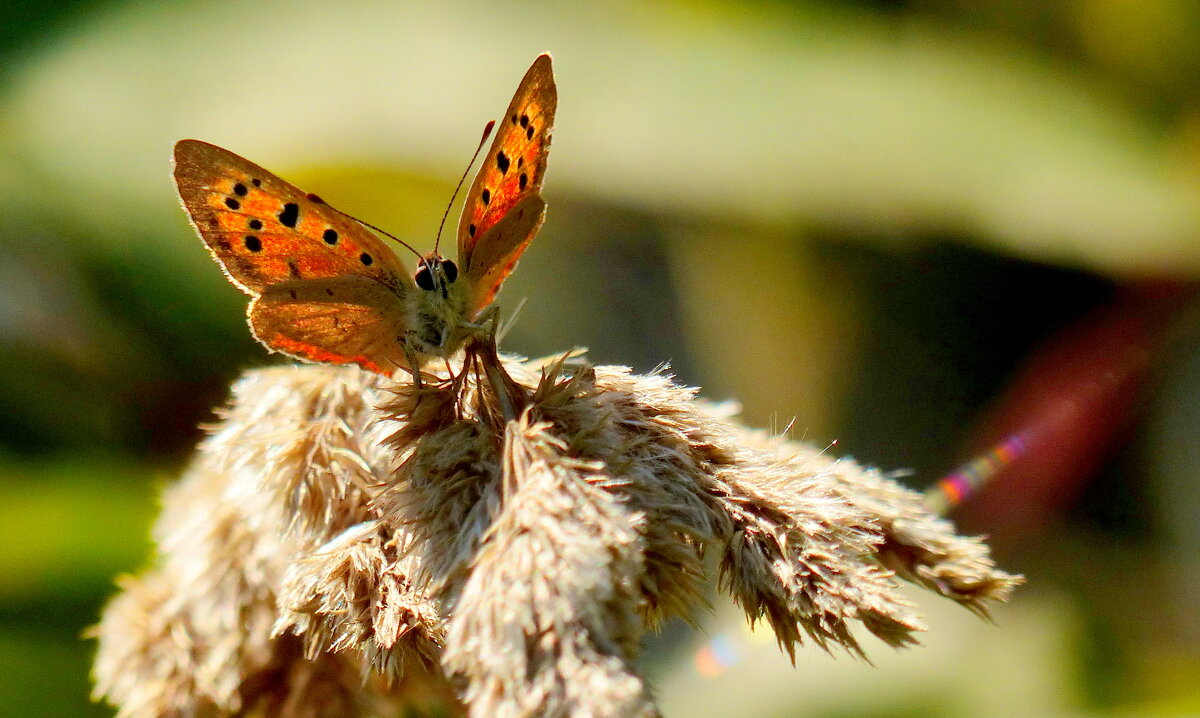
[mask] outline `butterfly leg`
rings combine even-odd
[[[494,338],[499,308],[493,303],[483,310],[476,318],[474,322],[465,322],[461,325],[472,333],[481,333],[490,326],[491,332]]]
[[[423,388],[420,366],[415,354],[406,344],[404,350],[407,361],[409,366],[409,370],[413,377],[413,384],[415,389],[419,390]]]
[[[462,379],[466,374],[466,360],[464,359],[463,371],[457,375],[454,372],[448,357],[443,357],[444,366],[447,373],[446,385],[454,398],[454,410],[456,415],[460,417],[463,415]]]

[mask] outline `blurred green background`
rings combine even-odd
[[[87,700],[91,645],[79,638],[113,590],[112,578],[146,563],[158,488],[175,476],[238,372],[277,362],[251,340],[243,319],[245,298],[226,282],[188,226],[169,181],[171,143],[192,136],[227,147],[422,248],[431,247],[438,219],[484,122],[499,113],[537,52],[554,52],[561,104],[546,189],[549,219],[500,299],[506,309],[528,300],[504,348],[534,356],[586,345],[593,360],[648,370],[665,361],[710,398],[741,401],[748,421],[888,469],[911,469],[913,486],[925,485],[976,448],[1029,360],[1080,320],[1133,295],[1165,318],[1150,339],[1130,340],[1146,359],[1128,401],[1101,403],[1078,440],[1041,447],[1040,494],[1013,479],[965,520],[969,530],[993,533],[1002,564],[1030,579],[992,626],[928,596],[913,594],[932,627],[922,647],[898,653],[873,643],[874,667],[805,650],[793,669],[762,631],[751,634],[724,600],[702,634],[668,628],[646,658],[667,716],[1012,716],[1200,715],[1200,548],[1197,431],[1200,421],[1200,340],[1191,290],[1200,272],[1200,7],[1186,0],[954,0],[680,3],[143,2],[7,0],[0,26],[0,576],[0,716],[111,715]],[[1098,373],[1124,367],[1117,352],[1077,355]],[[696,659],[715,645],[727,656],[717,671]]]

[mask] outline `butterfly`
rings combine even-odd
[[[194,139],[179,140],[174,149],[174,182],[191,222],[231,282],[252,297],[247,313],[252,335],[269,350],[304,360],[336,364],[353,364],[386,375],[403,368],[419,378],[420,367],[431,359],[452,357],[481,328],[478,322],[544,221],[545,205],[541,193],[558,98],[549,54],[538,56],[519,85],[466,196],[457,231],[457,263],[436,251],[418,255],[415,273],[409,274],[394,251],[367,226],[231,151]]]

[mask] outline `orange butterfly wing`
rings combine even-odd
[[[308,360],[335,364],[354,363],[374,372],[390,375],[396,368],[409,366],[402,339],[403,329],[411,317],[385,286],[367,277],[348,275],[339,277],[291,281],[269,287],[251,303],[249,318],[252,332],[259,341],[277,351]]]
[[[405,333],[412,329],[410,309],[416,289],[394,252],[364,227],[259,166],[227,150],[196,140],[182,140],[176,144],[174,177],[179,194],[196,230],[233,283],[253,297],[248,314],[255,337],[270,349],[304,359],[332,363],[354,363],[383,374],[405,364],[401,342]]]
[[[550,55],[544,54],[536,59],[522,80],[504,116],[499,122],[496,136],[466,198],[458,229],[458,259],[470,287],[469,310],[473,312],[490,303],[541,225],[545,206],[539,197],[547,162],[557,103],[557,95]],[[518,221],[512,211],[519,205],[523,211]]]

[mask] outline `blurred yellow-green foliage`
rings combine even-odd
[[[561,102],[547,185],[549,220],[501,297],[506,310],[528,300],[505,348],[532,356],[587,345],[594,360],[647,370],[663,362],[714,399],[737,398],[750,420],[887,468],[910,468],[922,484],[957,460],[976,419],[1037,344],[1132,281],[1200,279],[1200,4],[1187,0],[942,0],[550,3],[280,2],[6,2],[0,28],[0,586],[0,716],[111,715],[86,700],[92,646],[79,638],[113,590],[112,577],[146,562],[157,489],[177,472],[238,371],[276,362],[252,341],[243,320],[244,297],[225,281],[187,225],[168,177],[172,142],[194,136],[229,148],[420,247],[430,248],[441,211],[484,122],[502,110],[527,64],[543,49],[554,53]],[[932,627],[924,647],[897,653],[876,645],[873,667],[806,651],[794,670],[761,633],[750,635],[721,600],[705,636],[670,628],[647,653],[668,716],[1039,716],[1200,714],[1200,562],[1198,455],[1200,342],[1194,321],[1182,321],[1154,366],[1155,382],[1083,491],[1034,536],[998,547],[1005,568],[1027,572],[1029,584],[990,626],[926,596],[916,596]],[[738,660],[716,677],[698,674],[691,656],[715,635],[730,636]]]

